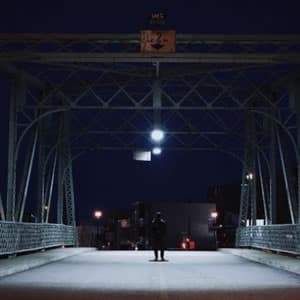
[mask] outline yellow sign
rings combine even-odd
[[[176,50],[176,35],[175,31],[170,31],[148,30],[144,30],[146,31],[141,31],[141,52],[149,52],[153,53],[162,52],[166,53],[175,52]]]

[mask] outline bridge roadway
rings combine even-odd
[[[152,252],[146,251],[100,251],[92,250],[25,271],[0,278],[0,299],[6,300],[21,299],[43,300],[52,299],[66,299],[71,300],[84,299],[88,300],[101,299],[203,299],[211,300],[216,299],[270,299],[274,300],[281,299],[291,300],[300,298],[300,275],[280,270],[227,253],[221,252],[167,252],[167,262],[152,262]],[[300,261],[295,259],[297,265]]]

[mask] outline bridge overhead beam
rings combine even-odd
[[[33,62],[56,63],[152,63],[199,63],[210,64],[214,63],[223,64],[300,64],[300,54],[275,54],[271,53],[255,54],[250,53],[246,54],[232,53],[171,53],[163,54],[131,53],[61,53],[59,52],[55,53],[51,52],[45,53],[41,52],[25,53],[0,53],[0,61],[7,62]]]

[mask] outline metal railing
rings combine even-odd
[[[300,224],[293,225],[289,224],[277,225],[253,226],[245,227],[241,227],[237,229],[236,241],[236,247],[251,247],[255,248],[268,249],[274,251],[285,252],[300,255]]]
[[[76,245],[76,240],[77,236],[75,227],[59,224],[52,224],[30,223],[0,221],[0,255],[5,255],[14,254],[22,252],[31,251],[48,248],[59,246],[71,246]]]

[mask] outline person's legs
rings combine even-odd
[[[158,249],[154,249],[155,260],[158,260]]]
[[[160,256],[161,260],[164,260],[164,249],[160,249]]]

